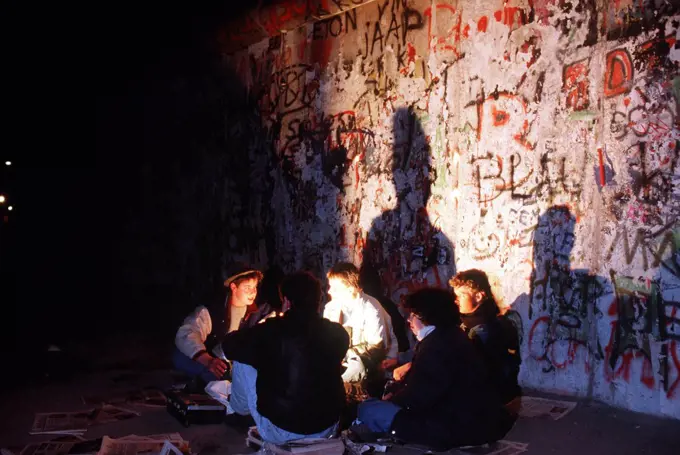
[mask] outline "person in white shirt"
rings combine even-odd
[[[348,332],[350,336],[350,347],[345,358],[346,370],[343,374],[343,380],[348,383],[361,382],[371,371],[380,370],[383,361],[396,359],[398,355],[398,344],[392,326],[390,317],[378,301],[374,298],[364,293],[359,284],[359,270],[351,263],[341,262],[333,266],[328,273],[330,302],[324,307],[324,317],[332,321],[340,323]]]

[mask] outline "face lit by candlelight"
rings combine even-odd
[[[240,307],[244,307],[253,304],[254,301],[257,295],[257,288],[258,282],[257,278],[252,278],[240,282],[239,284],[231,283],[230,288],[232,292],[231,303],[233,306]]]
[[[343,303],[353,300],[357,297],[357,290],[351,287],[343,280],[339,278],[329,278],[329,290],[328,292],[332,300]]]

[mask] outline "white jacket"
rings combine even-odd
[[[205,342],[212,331],[212,320],[208,309],[204,306],[198,306],[190,315],[186,317],[176,333],[175,344],[179,351],[190,358],[193,358],[197,353],[206,349]],[[221,345],[217,344],[212,350],[213,355],[220,358],[225,359]]]
[[[386,358],[391,359],[397,358],[398,352],[398,344],[392,325],[390,316],[376,299],[362,292],[357,298],[351,301],[339,302],[331,300],[324,308],[324,317],[335,322],[341,322],[344,327],[349,328],[351,333],[350,348],[358,354],[363,354],[372,349],[384,347],[386,354]]]

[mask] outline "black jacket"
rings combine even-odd
[[[390,400],[403,408],[395,417],[392,426],[393,436],[408,443],[422,444],[438,450],[447,450],[453,447],[483,444],[501,439],[512,426],[513,420],[501,405],[494,389],[490,384],[486,369],[470,340],[460,328],[451,326],[437,328],[417,344],[411,368],[404,379],[404,385]]]
[[[523,393],[518,382],[518,378],[521,362],[519,340],[516,329],[510,320],[503,316],[496,316],[484,315],[481,306],[476,311],[468,315],[461,315],[462,327],[481,355],[487,367],[492,382],[500,396],[501,403],[506,404]]]
[[[256,387],[258,412],[283,430],[301,434],[313,434],[324,430],[338,421],[345,401],[345,393],[341,376],[343,371],[341,363],[349,346],[349,336],[341,325],[322,318],[319,314],[304,313],[291,309],[281,317],[271,318],[260,324],[228,334],[221,345],[227,358],[250,365],[258,372]]]

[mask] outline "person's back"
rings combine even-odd
[[[415,292],[407,297],[404,308],[411,313],[408,320],[411,329],[418,340],[410,369],[403,379],[395,384],[381,400],[368,400],[359,406],[357,417],[375,432],[389,432],[390,436],[402,442],[420,444],[439,450],[447,450],[453,447],[489,443],[501,439],[512,426],[513,419],[500,403],[495,389],[490,382],[487,370],[481,357],[460,326],[460,316],[452,294],[444,289],[426,288]]]
[[[406,410],[396,415],[392,428],[397,439],[422,443],[435,448],[448,448],[465,445],[477,445],[500,439],[510,426],[509,419],[499,405],[496,393],[489,380],[487,371],[473,346],[463,331],[456,326],[437,328],[417,346],[411,369],[404,380],[404,387],[393,396],[392,401]]]
[[[521,361],[519,350],[519,342],[516,330],[512,322],[501,315],[486,322],[467,328],[466,332],[484,359],[493,382],[499,393],[501,402],[505,404],[520,396],[522,392],[518,382],[518,378]]]
[[[349,335],[340,324],[323,319],[319,312],[322,291],[319,281],[309,273],[300,272],[287,277],[280,286],[284,312],[282,316],[268,319],[256,326],[228,334],[222,345],[225,354],[234,360],[233,380],[230,398],[230,405],[236,414],[252,416],[263,439],[268,442],[279,444],[305,437],[328,437],[336,433],[337,425],[344,402],[344,388],[342,378],[342,362],[349,346]]]
[[[337,421],[345,401],[341,362],[347,349],[347,333],[340,325],[319,317],[309,317],[290,310],[283,317],[270,319],[262,324],[263,337],[258,341],[258,358],[263,360],[254,366],[258,371],[257,391],[258,395],[258,410],[276,424],[289,431],[304,434],[320,431]]]

